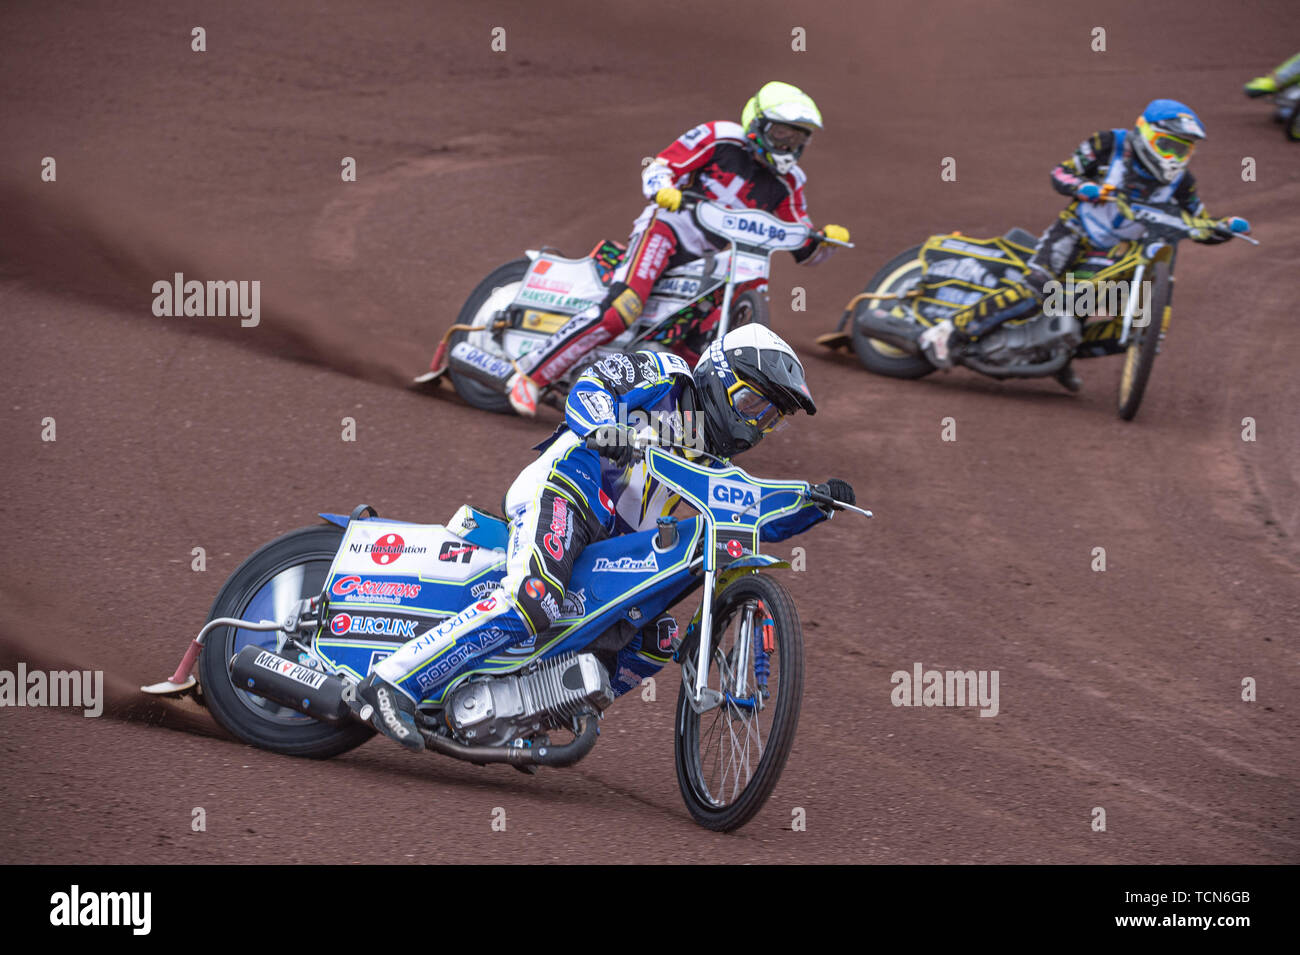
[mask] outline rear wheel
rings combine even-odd
[[[1172,277],[1168,262],[1159,262],[1153,266],[1152,297],[1149,324],[1144,328],[1132,330],[1132,337],[1127,347],[1118,396],[1118,414],[1124,420],[1132,420],[1140,407],[1163,336],[1167,311],[1169,307]]]
[[[282,631],[260,632],[225,626],[208,633],[199,661],[198,674],[207,707],[220,725],[242,741],[273,752],[323,759],[349,750],[368,740],[374,731],[363,724],[330,726],[234,686],[228,667],[231,657],[250,644],[274,651],[281,650]],[[269,543],[249,557],[230,577],[215,600],[209,618],[232,617],[256,622],[265,619],[283,621],[300,600],[320,594],[344,532],[331,524],[295,530]]]
[[[1284,129],[1288,139],[1292,141],[1300,141],[1300,96],[1297,96],[1284,125]]]
[[[910,310],[894,299],[876,300],[864,299],[856,305],[850,319],[850,331],[853,347],[861,363],[870,371],[893,378],[914,379],[926,376],[937,369],[923,357],[910,354],[894,346],[870,337],[860,331],[856,320],[860,310],[877,307],[889,310],[896,315],[910,317]],[[917,245],[899,254],[876,273],[864,288],[864,292],[901,294],[915,287],[922,277],[924,269],[920,256],[921,246]]]
[[[456,320],[457,324],[475,326],[483,331],[455,331],[448,342],[452,349],[461,341],[465,341],[499,358],[509,358],[490,331],[495,314],[513,301],[532,261],[525,257],[510,262],[496,269],[476,287],[464,304]],[[505,414],[514,414],[507,395],[489,385],[451,370],[449,374],[457,393],[469,404],[481,410]]]
[[[696,822],[713,831],[731,831],[745,824],[759,811],[775,787],[791,750],[799,718],[803,683],[803,637],[794,602],[784,587],[770,577],[754,574],[737,579],[714,598],[713,643],[706,686],[722,693],[722,703],[703,713],[694,712],[686,685],[680,687],[676,715],[675,758],[679,786],[688,809]],[[699,642],[682,649],[694,660]]]

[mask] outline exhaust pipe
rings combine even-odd
[[[513,366],[507,361],[478,348],[466,341],[459,341],[451,348],[448,364],[451,371],[493,387],[504,389],[505,384],[514,372]]]
[[[599,732],[599,717],[589,711],[577,716],[578,731],[574,740],[566,744],[526,747],[506,746],[470,746],[459,743],[445,736],[426,731],[422,734],[429,749],[457,759],[475,764],[508,763],[517,766],[567,767],[575,764],[587,755],[595,745]]]
[[[264,648],[250,645],[244,648],[230,660],[232,685],[324,722],[337,725],[352,721],[351,711],[343,695],[346,685],[342,679],[298,664]]]
[[[961,363],[978,372],[997,379],[1029,378],[1044,377],[1056,374],[1073,356],[1073,347],[1057,351],[1049,360],[1037,363],[1015,364],[1005,366],[988,364],[972,356],[966,356],[961,359]]]
[[[855,316],[856,328],[869,337],[893,346],[913,355],[919,355],[921,350],[916,340],[922,330],[913,322],[877,309],[867,308]]]

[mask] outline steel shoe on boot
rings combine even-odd
[[[376,730],[408,749],[419,751],[425,748],[423,738],[416,724],[416,704],[404,693],[372,673],[358,686],[357,697],[365,703],[359,714],[363,719],[369,720]]]
[[[1081,390],[1082,384],[1082,380],[1072,368],[1072,362],[1067,362],[1061,369],[1056,372],[1054,376],[1055,380],[1065,388],[1072,393],[1077,393]]]
[[[536,416],[540,390],[538,385],[527,375],[522,372],[517,372],[507,381],[508,395],[509,401],[512,407],[519,415],[532,418]]]
[[[946,319],[929,328],[918,337],[917,341],[926,357],[936,368],[945,369],[951,368],[953,364],[953,358],[949,347],[955,331],[953,324],[950,320]]]

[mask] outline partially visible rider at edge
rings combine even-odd
[[[656,156],[642,173],[642,193],[651,200],[635,223],[625,254],[602,302],[574,316],[539,349],[520,357],[517,371],[502,384],[516,413],[535,417],[540,389],[560,378],[596,348],[617,337],[637,320],[656,280],[667,269],[696,259],[715,249],[712,242],[681,209],[684,189],[700,192],[730,208],[757,208],[784,220],[812,227],[804,196],[805,175],[797,163],[813,131],[823,128],[821,115],[813,100],[793,85],[770,81],[745,103],[740,124],[727,121],[706,122],[689,130]],[[792,255],[800,264],[815,265],[828,258],[833,249],[814,236]],[[847,229],[829,224],[820,235],[844,243],[850,239]]]
[[[922,333],[918,341],[931,363],[941,368],[952,367],[954,353],[1009,320],[1030,317],[1041,308],[1048,294],[1047,284],[1059,279],[1084,252],[1103,251],[1142,235],[1145,227],[1132,219],[1126,202],[1178,205],[1186,223],[1207,217],[1192,174],[1186,168],[1198,142],[1207,136],[1201,121],[1189,107],[1174,100],[1156,99],[1146,106],[1133,128],[1097,131],[1078,146],[1073,155],[1052,170],[1051,181],[1055,190],[1073,200],[1040,237],[1022,284],[999,290],[966,307]],[[1080,391],[1081,381],[1068,362],[1054,375],[1059,384],[1073,392]],[[1209,228],[1194,228],[1188,235],[1195,241],[1211,245],[1227,241],[1228,237]],[[1245,219],[1222,219],[1218,225],[1241,232],[1250,229]]]
[[[414,722],[418,701],[444,699],[454,682],[486,656],[529,642],[548,629],[560,615],[576,557],[588,543],[609,536],[648,529],[677,505],[677,496],[650,475],[636,448],[648,426],[660,445],[680,445],[673,452],[711,467],[718,466],[699,451],[726,460],[752,447],[796,411],[817,412],[800,362],[788,345],[766,327],[752,324],[735,329],[710,345],[693,370],[677,355],[649,350],[608,356],[585,370],[567,396],[565,420],[537,449],[543,453],[516,478],[504,500],[510,527],[505,578],[491,594],[406,644],[376,665],[358,688],[358,697],[373,707],[372,724],[380,732],[410,749],[421,750],[425,743]],[[651,622],[625,647],[596,654],[609,671],[616,695],[629,691],[671,659],[672,619],[664,615]],[[809,503],[761,527],[762,540],[781,541],[831,516],[830,506]],[[850,484],[833,478],[817,489],[838,502],[856,503]]]
[[[1300,52],[1288,59],[1268,74],[1254,78],[1244,84],[1243,91],[1248,97],[1255,98],[1278,93],[1300,82]]]

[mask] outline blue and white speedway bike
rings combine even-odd
[[[809,504],[872,515],[804,482],[759,480],[733,464],[693,462],[652,445],[638,449],[650,472],[697,512],[687,519],[661,518],[657,528],[589,543],[576,562],[564,605],[553,627],[525,644],[485,657],[473,671],[431,689],[419,708],[420,729],[429,750],[477,764],[506,763],[526,772],[575,764],[595,746],[602,713],[614,699],[609,661],[643,650],[679,662],[682,674],[675,719],[675,763],[681,791],[691,815],[709,830],[732,831],[751,819],[772,792],[791,750],[799,715],[803,682],[803,635],[789,591],[763,571],[789,564],[760,550],[763,526]],[[446,527],[384,520],[364,505],[347,517],[322,513],[327,523],[293,531],[260,548],[233,573],[171,679],[142,689],[156,695],[196,694],[220,725],[244,742],[282,754],[326,758],[353,749],[374,734],[354,688],[380,658],[477,601],[493,601],[504,571],[508,526],[501,518],[464,506]],[[664,626],[667,610],[701,587],[703,599],[683,634]],[[613,673],[614,685],[641,685],[641,675]]]

